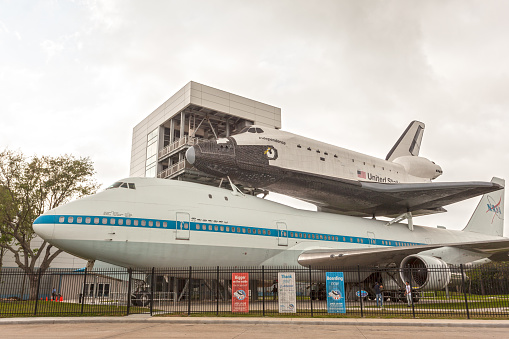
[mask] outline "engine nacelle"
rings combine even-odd
[[[402,165],[406,171],[409,175],[421,178],[426,178],[431,180],[435,179],[443,173],[441,167],[437,165],[433,162],[425,158],[416,156],[404,156],[394,159],[393,162]]]
[[[452,273],[446,262],[438,258],[424,255],[410,255],[403,259],[400,265],[400,276],[403,282],[409,281],[413,287],[423,290],[439,290],[445,288],[451,280]]]

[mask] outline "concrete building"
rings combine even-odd
[[[191,81],[135,126],[133,130],[130,170],[130,176],[153,177],[191,181],[214,185],[220,184],[219,179],[200,172],[193,168],[185,159],[185,151],[200,139],[205,139],[230,136],[245,127],[254,124],[277,129],[281,128],[281,109],[277,107],[266,104],[234,94]]]

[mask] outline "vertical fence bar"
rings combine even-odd
[[[470,317],[468,305],[468,300],[466,291],[464,275],[463,264],[460,264],[460,268],[462,280],[462,288],[464,295],[466,310],[467,315],[467,319],[470,319]]]
[[[265,278],[264,271],[264,267],[262,264],[262,311],[262,315],[265,316]]]
[[[152,270],[151,279],[151,290],[150,307],[150,313],[151,317],[153,315],[153,311],[154,295],[154,288],[155,282],[154,284],[155,276],[155,269],[153,266]]]
[[[359,289],[359,297],[360,303],[361,319],[363,316],[363,303],[361,282],[360,269],[360,265],[358,265],[357,274],[358,272]]]
[[[408,268],[409,270],[409,278],[410,292],[410,296],[412,311],[413,318],[415,318],[415,312],[414,297],[414,293],[415,293],[412,286],[412,277],[413,277],[412,273],[412,269],[409,264]]]
[[[219,284],[220,270],[219,266],[217,266],[216,283],[216,317],[219,313]]]
[[[37,315],[37,311],[39,298],[40,287],[41,273],[41,269],[39,269],[38,272],[37,289],[36,296],[36,300],[34,310],[34,316]]]
[[[191,284],[192,268],[193,267],[189,266],[188,287],[188,315],[192,314],[191,313]]]
[[[130,267],[128,270],[128,285],[127,300],[126,315],[129,315],[130,311],[131,299],[131,292],[132,274],[132,270]]]
[[[311,317],[313,317],[313,305],[312,288],[312,273],[311,266],[309,266],[309,274],[310,292],[310,303]]]
[[[83,315],[84,311],[84,306],[86,287],[87,273],[88,269],[89,268],[85,267],[84,274],[84,278],[82,290],[81,299],[81,315]]]

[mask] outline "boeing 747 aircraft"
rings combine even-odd
[[[424,279],[430,266],[447,268],[447,264],[483,263],[492,260],[508,260],[509,239],[503,237],[504,189],[483,196],[470,221],[462,231],[416,226],[411,229],[405,224],[320,212],[299,210],[254,196],[244,195],[238,191],[181,181],[146,178],[128,178],[116,182],[109,189],[54,209],[36,219],[33,228],[40,237],[57,247],[87,260],[98,260],[125,267],[245,266],[266,265],[284,266],[341,267],[357,265],[419,267],[420,279],[413,285],[425,288],[430,281],[449,282],[450,276],[446,274],[447,279]],[[505,181],[494,178],[492,183],[503,186]]]
[[[315,204],[320,211],[356,216],[370,217],[381,216],[396,217],[406,213],[407,217],[436,213],[445,211],[444,206],[500,189],[496,183],[482,182],[450,182],[432,183],[431,181],[442,174],[442,168],[428,159],[418,156],[425,124],[414,120],[408,127],[388,154],[385,160],[376,158],[290,133],[270,128],[255,126],[246,127],[241,133],[227,138],[222,138],[210,141],[201,141],[186,152],[186,159],[200,171],[222,178],[228,177],[236,183],[249,187],[261,188],[293,197]]]

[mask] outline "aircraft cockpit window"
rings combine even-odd
[[[134,183],[119,182],[115,182],[115,183],[111,185],[107,188],[105,189],[121,188],[136,189]]]
[[[121,186],[122,184],[122,182],[115,182],[114,184],[110,185],[107,189],[117,188]]]
[[[260,128],[256,128],[256,132],[259,133],[263,133],[264,131]]]
[[[251,133],[256,133],[256,128],[252,127],[248,129],[248,132]]]

